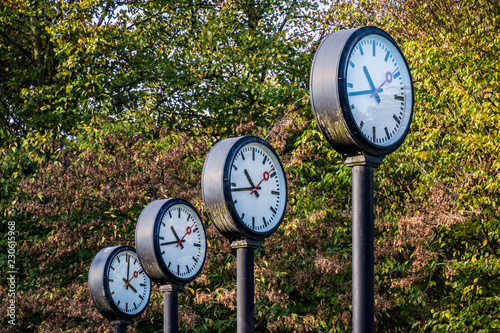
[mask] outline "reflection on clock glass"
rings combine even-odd
[[[108,283],[111,296],[116,306],[124,313],[132,315],[136,314],[142,311],[147,304],[151,290],[151,286],[149,278],[144,271],[137,256],[133,251],[127,250],[118,253],[113,259],[109,267],[108,276]]]
[[[206,241],[204,229],[195,211],[188,206],[181,204],[177,204],[170,207],[164,214],[159,226],[158,239],[160,251],[164,263],[169,272],[179,278],[187,279],[197,275],[202,267],[204,262],[206,249]]]
[[[265,146],[257,143],[249,143],[239,150],[232,162],[230,174],[230,189],[232,204],[239,218],[248,229],[258,233],[265,233],[270,231],[281,221],[286,205],[286,183],[285,176],[278,159],[274,153]]]
[[[376,34],[372,34],[361,39],[353,49],[348,62],[346,80],[348,99],[351,112],[358,128],[365,138],[375,145],[384,146],[389,146],[398,141],[403,136],[411,118],[412,101],[411,80],[404,60],[398,49],[388,39]]]

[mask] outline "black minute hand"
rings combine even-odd
[[[128,259],[127,262],[127,276],[126,278],[128,281],[129,277],[130,263],[130,259]],[[126,289],[128,289],[128,285],[126,285]]]
[[[172,241],[168,242],[160,243],[160,246],[169,245],[178,244],[179,242],[177,239],[176,241]],[[182,242],[185,242],[185,240],[182,240]]]
[[[231,191],[232,192],[246,191],[250,191],[254,190],[254,187],[243,187],[239,188],[232,188]],[[261,188],[262,187],[258,187],[257,190],[260,190]]]

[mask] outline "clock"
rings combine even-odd
[[[89,287],[93,302],[97,309],[102,315],[110,320],[130,320],[141,315],[146,308],[149,301],[151,290],[151,282],[142,267],[135,250],[129,246],[116,246],[105,248],[99,251],[92,261],[89,271]]]
[[[413,87],[410,71],[405,58],[396,42],[383,30],[373,27],[361,27],[361,28],[338,31],[333,33],[323,40],[315,55],[310,76],[310,92],[313,111],[322,132],[333,148],[346,156],[353,156],[364,153],[378,157],[382,157],[396,150],[403,142],[409,130],[413,112]]]
[[[271,146],[263,139],[253,136],[240,137],[224,139],[215,144],[207,156],[202,173],[202,194],[206,209],[214,224],[223,235],[231,240],[247,239],[260,241],[268,237],[277,230],[284,216],[287,200],[287,183],[285,173],[279,157]]]
[[[201,272],[205,261],[207,246],[205,230],[199,214],[191,204],[183,199],[175,198],[152,201],[146,206],[141,213],[137,222],[135,239],[138,256],[146,272],[152,280],[162,285],[170,283],[177,285],[183,285],[195,279]]]

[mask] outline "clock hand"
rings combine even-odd
[[[363,70],[370,86],[371,88],[371,89],[375,90],[375,87],[372,80],[370,75],[366,66],[363,66]]]
[[[374,91],[372,90],[361,90],[363,91],[350,92],[349,91],[348,96],[354,96],[359,95],[372,94],[372,96],[369,97],[372,97],[373,95]],[[383,89],[379,87],[379,90],[376,92],[383,92]]]
[[[125,285],[128,290],[128,286],[129,287],[131,288],[133,292],[137,293],[137,290],[129,283],[131,282],[126,282],[128,281],[124,278],[123,277],[123,281],[127,283]]]
[[[275,169],[275,166],[268,171],[270,172],[266,171],[263,174],[263,179],[259,182],[257,186],[256,185],[250,194],[254,193],[255,192],[257,197],[257,193],[256,191],[263,181],[265,181],[269,180],[269,173]]]
[[[185,248],[184,247],[175,230],[172,225],[171,228],[171,229],[174,235],[174,236],[177,240],[178,241],[177,246],[180,245],[181,249]]]
[[[130,264],[130,260],[127,254],[127,276],[126,278],[128,281],[129,277]],[[128,289],[128,287],[129,286],[125,285],[126,289]]]
[[[376,89],[374,85],[370,75],[366,66],[363,66],[363,70],[370,86],[372,90],[373,93],[374,91],[375,93]],[[377,102],[378,103],[380,103],[380,98],[378,94],[376,93],[372,94],[374,95]],[[372,97],[371,95],[370,97]]]
[[[389,71],[386,72],[385,77],[386,78],[384,82],[376,89],[373,92],[370,96],[371,97],[372,97],[380,91],[381,91],[381,87],[386,83],[391,83],[393,78],[393,76],[399,68],[395,68],[397,69],[393,72],[392,73]]]
[[[233,188],[232,187],[231,192],[248,191],[251,191],[255,188],[253,187],[244,187],[240,188]],[[262,187],[258,187],[257,190],[260,190],[261,188]]]
[[[178,243],[177,239],[176,241],[172,241],[168,242],[160,243],[160,246],[168,245],[177,244],[178,244]],[[183,242],[185,242],[185,240],[180,240]]]
[[[134,271],[132,278],[131,277],[128,281],[124,278],[123,277],[123,281],[126,282],[125,286],[127,289],[129,285],[133,291],[136,292],[138,291],[129,283],[133,280],[133,279],[138,277],[139,274],[143,272],[143,269],[139,270],[141,271]]]
[[[192,225],[187,227],[186,232],[182,238],[178,243],[176,246],[176,247],[180,245],[181,245],[181,249],[182,248],[182,244],[181,244],[184,240],[184,239],[187,235],[191,233],[192,229],[192,227],[196,224],[196,220]]]
[[[244,173],[249,183],[252,188],[252,192],[250,194],[254,193],[255,191],[255,195],[258,199],[259,195],[257,191],[256,193],[256,187],[251,179],[251,178],[247,170],[245,169],[244,168]]]
[[[142,269],[138,272],[139,271],[134,271],[132,278],[131,278],[128,280],[127,281],[124,277],[123,280],[125,280],[127,286],[130,282],[130,281],[139,276],[137,275],[143,271]]]

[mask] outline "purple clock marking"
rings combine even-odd
[[[397,69],[393,72],[387,71],[385,77],[385,81],[377,88],[376,88],[370,96],[370,98],[376,95],[377,100],[380,104],[379,100],[377,93],[381,90],[382,86],[387,83],[391,83],[393,79],[393,76],[399,68],[395,68]],[[396,75],[395,77],[397,77]]]

